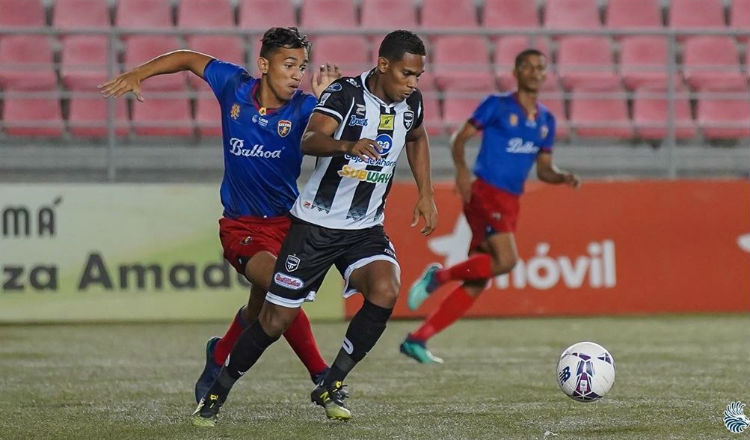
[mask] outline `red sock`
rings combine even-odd
[[[416,331],[411,333],[408,338],[414,340],[424,342],[453,323],[466,313],[473,303],[476,297],[470,295],[461,285],[449,294],[435,310],[429,315],[421,326]]]
[[[244,320],[241,315],[243,308],[240,308],[226,332],[216,344],[214,350],[214,361],[219,365],[223,365],[226,359],[226,358],[233,348],[239,336],[246,327],[250,324]]]
[[[493,276],[492,269],[492,259],[490,255],[481,253],[472,256],[466,260],[453,266],[439,270],[435,275],[438,282],[442,284],[448,281],[455,280],[471,280],[491,278]]]
[[[310,321],[301,307],[295,319],[284,334],[287,341],[307,369],[312,377],[324,371],[328,366],[321,356],[311,329]]]

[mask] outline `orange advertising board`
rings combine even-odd
[[[580,190],[534,182],[528,185],[521,199],[521,209],[516,237],[521,260],[510,274],[496,278],[469,311],[468,316],[594,315],[690,312],[750,311],[750,183],[743,180],[586,182]],[[471,233],[461,211],[461,203],[451,184],[436,185],[436,197],[439,213],[439,226],[430,237],[422,237],[416,228],[408,228],[417,191],[412,184],[393,184],[386,211],[386,230],[395,245],[402,271],[402,290],[393,317],[425,317],[456,284],[449,284],[436,291],[417,312],[410,312],[405,305],[408,288],[430,262],[452,265],[466,258]],[[358,309],[362,299],[352,299],[346,303],[346,313],[349,317]]]

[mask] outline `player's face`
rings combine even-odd
[[[265,78],[269,87],[276,97],[283,101],[287,101],[291,99],[296,90],[301,86],[301,82],[308,64],[307,51],[303,48],[280,48],[273,51],[268,58],[259,58],[259,65],[260,71],[266,74]]]
[[[523,91],[538,92],[541,88],[546,78],[546,59],[544,56],[534,55],[530,55],[525,57],[524,61],[514,71],[514,75],[517,80],[518,89]]]
[[[383,85],[386,96],[393,102],[398,102],[407,99],[414,91],[417,87],[418,78],[424,71],[424,56],[413,54],[407,52],[400,60],[392,61],[380,57],[378,68],[383,73],[384,85]]]

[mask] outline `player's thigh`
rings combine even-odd
[[[498,232],[486,238],[486,243],[496,265],[500,266],[494,269],[510,270],[514,266],[518,259],[518,253],[514,235],[512,232]]]
[[[275,255],[269,251],[260,251],[251,257],[245,265],[245,276],[251,283],[264,291],[268,291],[276,262],[276,255]]]
[[[251,322],[258,318],[258,315],[262,307],[266,297],[267,289],[254,285],[251,288],[247,306],[244,313],[243,317],[246,321]]]
[[[375,260],[355,270],[351,273],[349,281],[351,286],[362,293],[365,298],[372,303],[381,307],[390,308],[394,306],[400,287],[400,269],[390,261],[386,260]]]

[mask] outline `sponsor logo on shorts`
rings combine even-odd
[[[299,268],[300,259],[295,255],[293,253],[292,255],[288,255],[285,264],[287,271],[292,272]]]
[[[248,236],[241,240],[241,244],[243,245],[247,245],[252,241],[252,237],[250,236]]]
[[[395,258],[396,256],[394,251],[390,248],[385,248],[383,252],[388,255]]]
[[[274,283],[280,286],[288,289],[297,290],[301,289],[305,285],[301,279],[279,272],[274,273]]]
[[[338,173],[339,176],[352,178],[372,183],[387,183],[391,178],[393,173],[387,173],[355,168],[349,165],[344,165]]]

